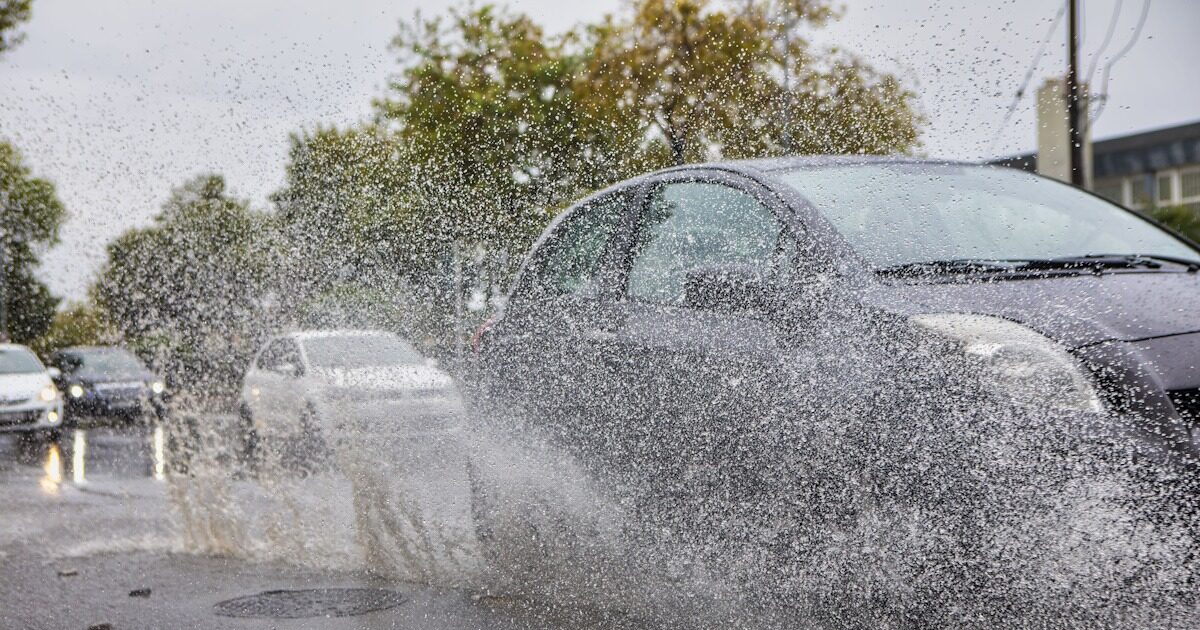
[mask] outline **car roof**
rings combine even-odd
[[[120,346],[72,346],[62,348],[54,352],[57,353],[77,353],[100,352],[105,352],[118,351],[127,353],[131,353],[128,349]]]
[[[985,168],[990,166],[982,163],[956,160],[914,157],[903,155],[869,155],[845,154],[843,155],[800,155],[720,161],[685,165],[668,169],[663,172],[700,168],[714,168],[726,170],[743,171],[774,172],[802,168],[829,166],[871,164],[918,164],[976,166]]]
[[[11,343],[0,343],[0,350],[4,350],[19,349],[31,352],[33,351],[27,346],[19,344]]]

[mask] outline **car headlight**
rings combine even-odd
[[[39,400],[43,402],[54,402],[58,397],[58,391],[54,385],[50,384],[41,389],[38,396]]]
[[[68,389],[68,393],[72,398],[76,399],[81,398],[84,394],[84,389],[81,385],[77,384],[72,384]]]
[[[937,313],[912,316],[911,321],[917,325],[959,342],[964,353],[980,360],[1002,385],[1010,389],[1018,400],[1048,406],[1052,408],[1095,412],[1102,411],[1104,407],[1090,378],[1079,363],[1062,345],[1023,325],[1003,318],[973,314]]]
[[[149,387],[152,393],[156,395],[161,395],[165,390],[165,385],[162,381],[156,380],[149,383]]]

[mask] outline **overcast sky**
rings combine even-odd
[[[400,19],[443,11],[450,3],[412,0],[213,0],[186,3],[162,0],[35,0],[25,43],[0,61],[0,136],[14,142],[38,174],[54,181],[71,214],[61,244],[46,255],[42,275],[57,294],[79,299],[104,256],[104,245],[127,227],[147,224],[172,187],[198,172],[224,173],[234,192],[265,208],[269,193],[281,186],[289,133],[321,124],[349,124],[364,119],[395,66],[387,45]],[[1057,0],[844,0],[844,19],[811,36],[819,43],[851,50],[877,67],[898,73],[918,95],[926,119],[922,152],[930,156],[971,159],[1030,150],[1035,146],[1032,91],[1002,131],[998,126],[1060,4]],[[1193,64],[1200,56],[1200,1],[1152,0],[1146,24],[1130,53],[1112,68],[1108,107],[1094,127],[1097,138],[1200,119],[1200,87]],[[553,31],[621,9],[619,0],[513,0],[504,4],[529,14]],[[1083,67],[1086,71],[1104,36],[1118,0],[1085,0]],[[1125,0],[1104,60],[1129,42],[1145,0]],[[1065,25],[1061,23],[1036,71],[1031,89],[1064,66]]]

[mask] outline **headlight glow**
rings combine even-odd
[[[152,392],[156,395],[162,394],[165,390],[165,384],[161,381],[157,381],[150,382],[149,386]]]
[[[81,398],[84,394],[84,390],[82,386],[78,384],[74,384],[69,387],[68,392],[71,397],[76,399]]]
[[[1017,400],[1043,404],[1052,408],[1094,412],[1102,411],[1104,407],[1089,376],[1075,358],[1060,344],[1021,324],[995,316],[949,313],[915,315],[910,320],[917,325],[959,342],[964,353],[976,358],[996,376],[1001,385],[1010,389]]]
[[[51,384],[44,387],[39,393],[38,397],[41,402],[52,402],[56,400],[58,396],[58,392],[54,385]]]

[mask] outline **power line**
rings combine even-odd
[[[1107,94],[1112,67],[1121,59],[1128,54],[1137,42],[1148,16],[1151,0],[1144,0],[1141,13],[1137,24],[1131,37],[1124,47],[1115,54],[1105,65],[1102,75],[1101,83],[1103,87],[1098,94],[1102,97],[1094,116],[1092,116],[1089,124],[1095,122],[1104,111],[1108,99]]]
[[[987,153],[991,155],[995,144],[999,139],[1024,95],[1026,90],[1051,38],[1056,30],[1066,10],[1066,4],[1060,7],[1051,24],[1049,29],[1043,38],[1035,55],[1025,75],[1020,88],[1016,93],[995,133],[988,146]]]
[[[1095,51],[1085,80],[1085,84],[1090,85],[1093,77],[1098,65],[1099,60],[1111,42],[1122,8],[1123,0],[1116,0],[1114,7],[1114,11],[1109,23],[1105,36],[1099,48]]]

